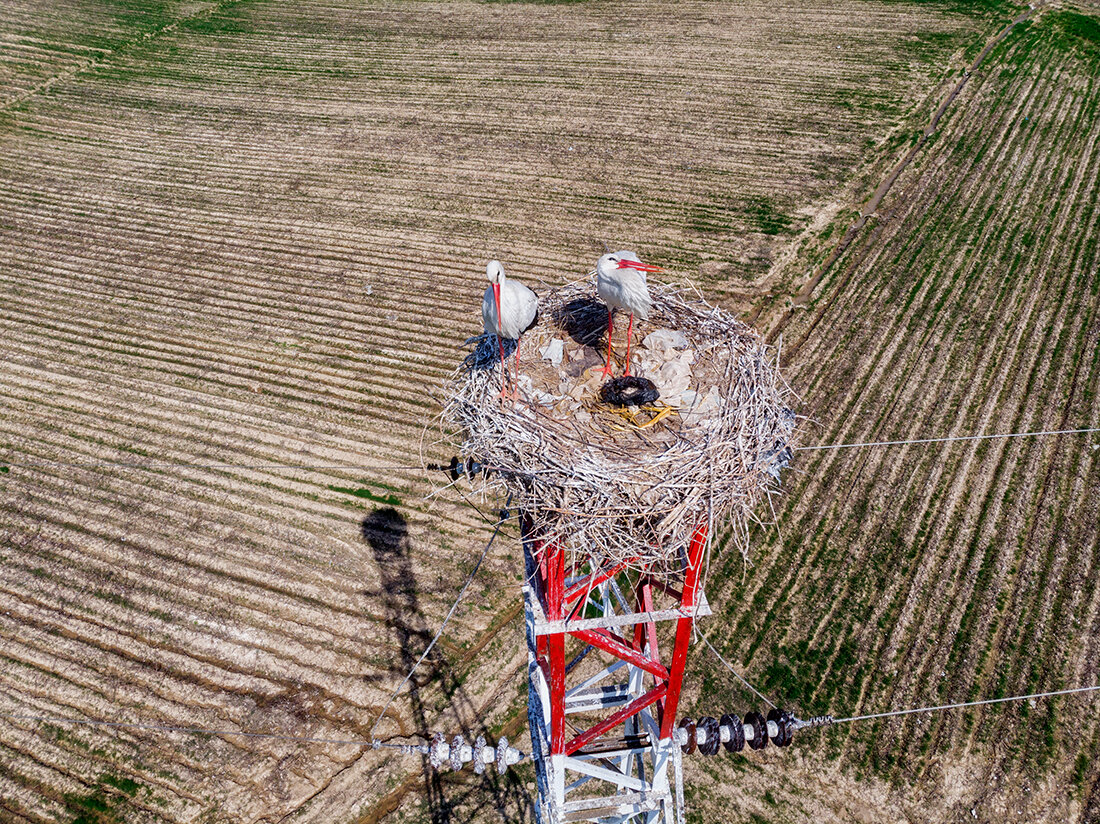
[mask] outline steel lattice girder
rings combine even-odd
[[[678,750],[672,736],[693,620],[710,612],[698,584],[708,530],[700,524],[685,550],[680,591],[643,570],[631,586],[630,599],[624,597],[618,581],[626,579],[630,561],[605,567],[588,560],[576,568],[589,570],[567,579],[562,549],[551,543],[541,543],[525,531],[524,545],[528,584],[524,587],[530,667],[529,718],[539,787],[541,819],[548,821],[671,822],[677,819],[668,769],[671,762],[679,786]],[[591,651],[610,659],[606,667],[566,689],[571,671]],[[671,660],[666,667],[657,648],[656,621],[677,621]],[[595,719],[566,740],[566,714],[604,715]],[[570,636],[586,645],[571,663],[566,664],[566,642]],[[655,610],[654,595],[675,599],[675,606]],[[601,737],[623,724],[624,738],[600,742]],[[603,612],[600,617],[585,617],[593,604]],[[623,683],[599,685],[613,676],[626,679]],[[565,771],[581,776],[567,785]],[[610,785],[610,792],[600,795],[597,787]],[[623,636],[612,629],[634,627]]]

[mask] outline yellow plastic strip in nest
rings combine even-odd
[[[649,428],[675,411],[673,407],[666,407],[659,409],[657,407],[648,406],[641,407],[640,411],[651,413],[656,413],[650,420],[644,423],[638,423],[637,413],[630,412],[628,408],[621,408],[611,410],[630,424],[634,429],[643,430]],[[625,427],[610,426],[610,428],[616,431],[628,431]]]
[[[644,424],[637,424],[636,420],[632,421],[640,429],[646,429],[673,413],[674,409],[671,407],[664,407],[652,418]],[[657,411],[655,408],[647,407],[643,410],[648,412]]]

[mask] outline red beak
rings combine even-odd
[[[619,261],[617,269],[632,269],[645,272],[663,272],[662,267],[637,261],[623,259]]]
[[[500,327],[502,322],[501,317],[500,283],[494,283],[493,287],[497,316],[498,330]]]

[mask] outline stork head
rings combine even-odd
[[[492,260],[487,264],[486,271],[486,275],[492,286],[496,311],[496,316],[499,324],[501,316],[501,285],[505,278],[503,265],[497,260]]]
[[[494,286],[498,286],[505,280],[504,268],[501,262],[497,260],[492,260],[487,264],[486,271],[487,278]]]
[[[661,267],[649,264],[642,263],[634,252],[624,250],[606,254],[599,258],[597,265],[597,272],[605,277],[614,277],[615,270],[624,269],[633,269],[639,272],[657,272],[664,271]]]

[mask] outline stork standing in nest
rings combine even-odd
[[[502,379],[501,397],[517,398],[518,392],[514,383],[510,392],[506,391],[506,372],[503,340],[516,340],[515,359],[517,380],[519,367],[520,349],[520,337],[538,322],[538,297],[532,290],[520,283],[506,278],[503,266],[500,261],[491,260],[486,267],[486,274],[491,285],[486,289],[483,297],[482,312],[485,332],[496,335],[500,352]]]
[[[634,316],[638,315],[640,320],[647,320],[651,304],[645,273],[663,271],[660,267],[642,263],[635,252],[624,250],[603,255],[597,262],[597,291],[600,297],[608,306],[608,352],[603,377],[611,376],[611,341],[613,330],[613,313],[615,309],[622,309],[630,313],[628,328],[625,376],[630,376],[630,346]]]

